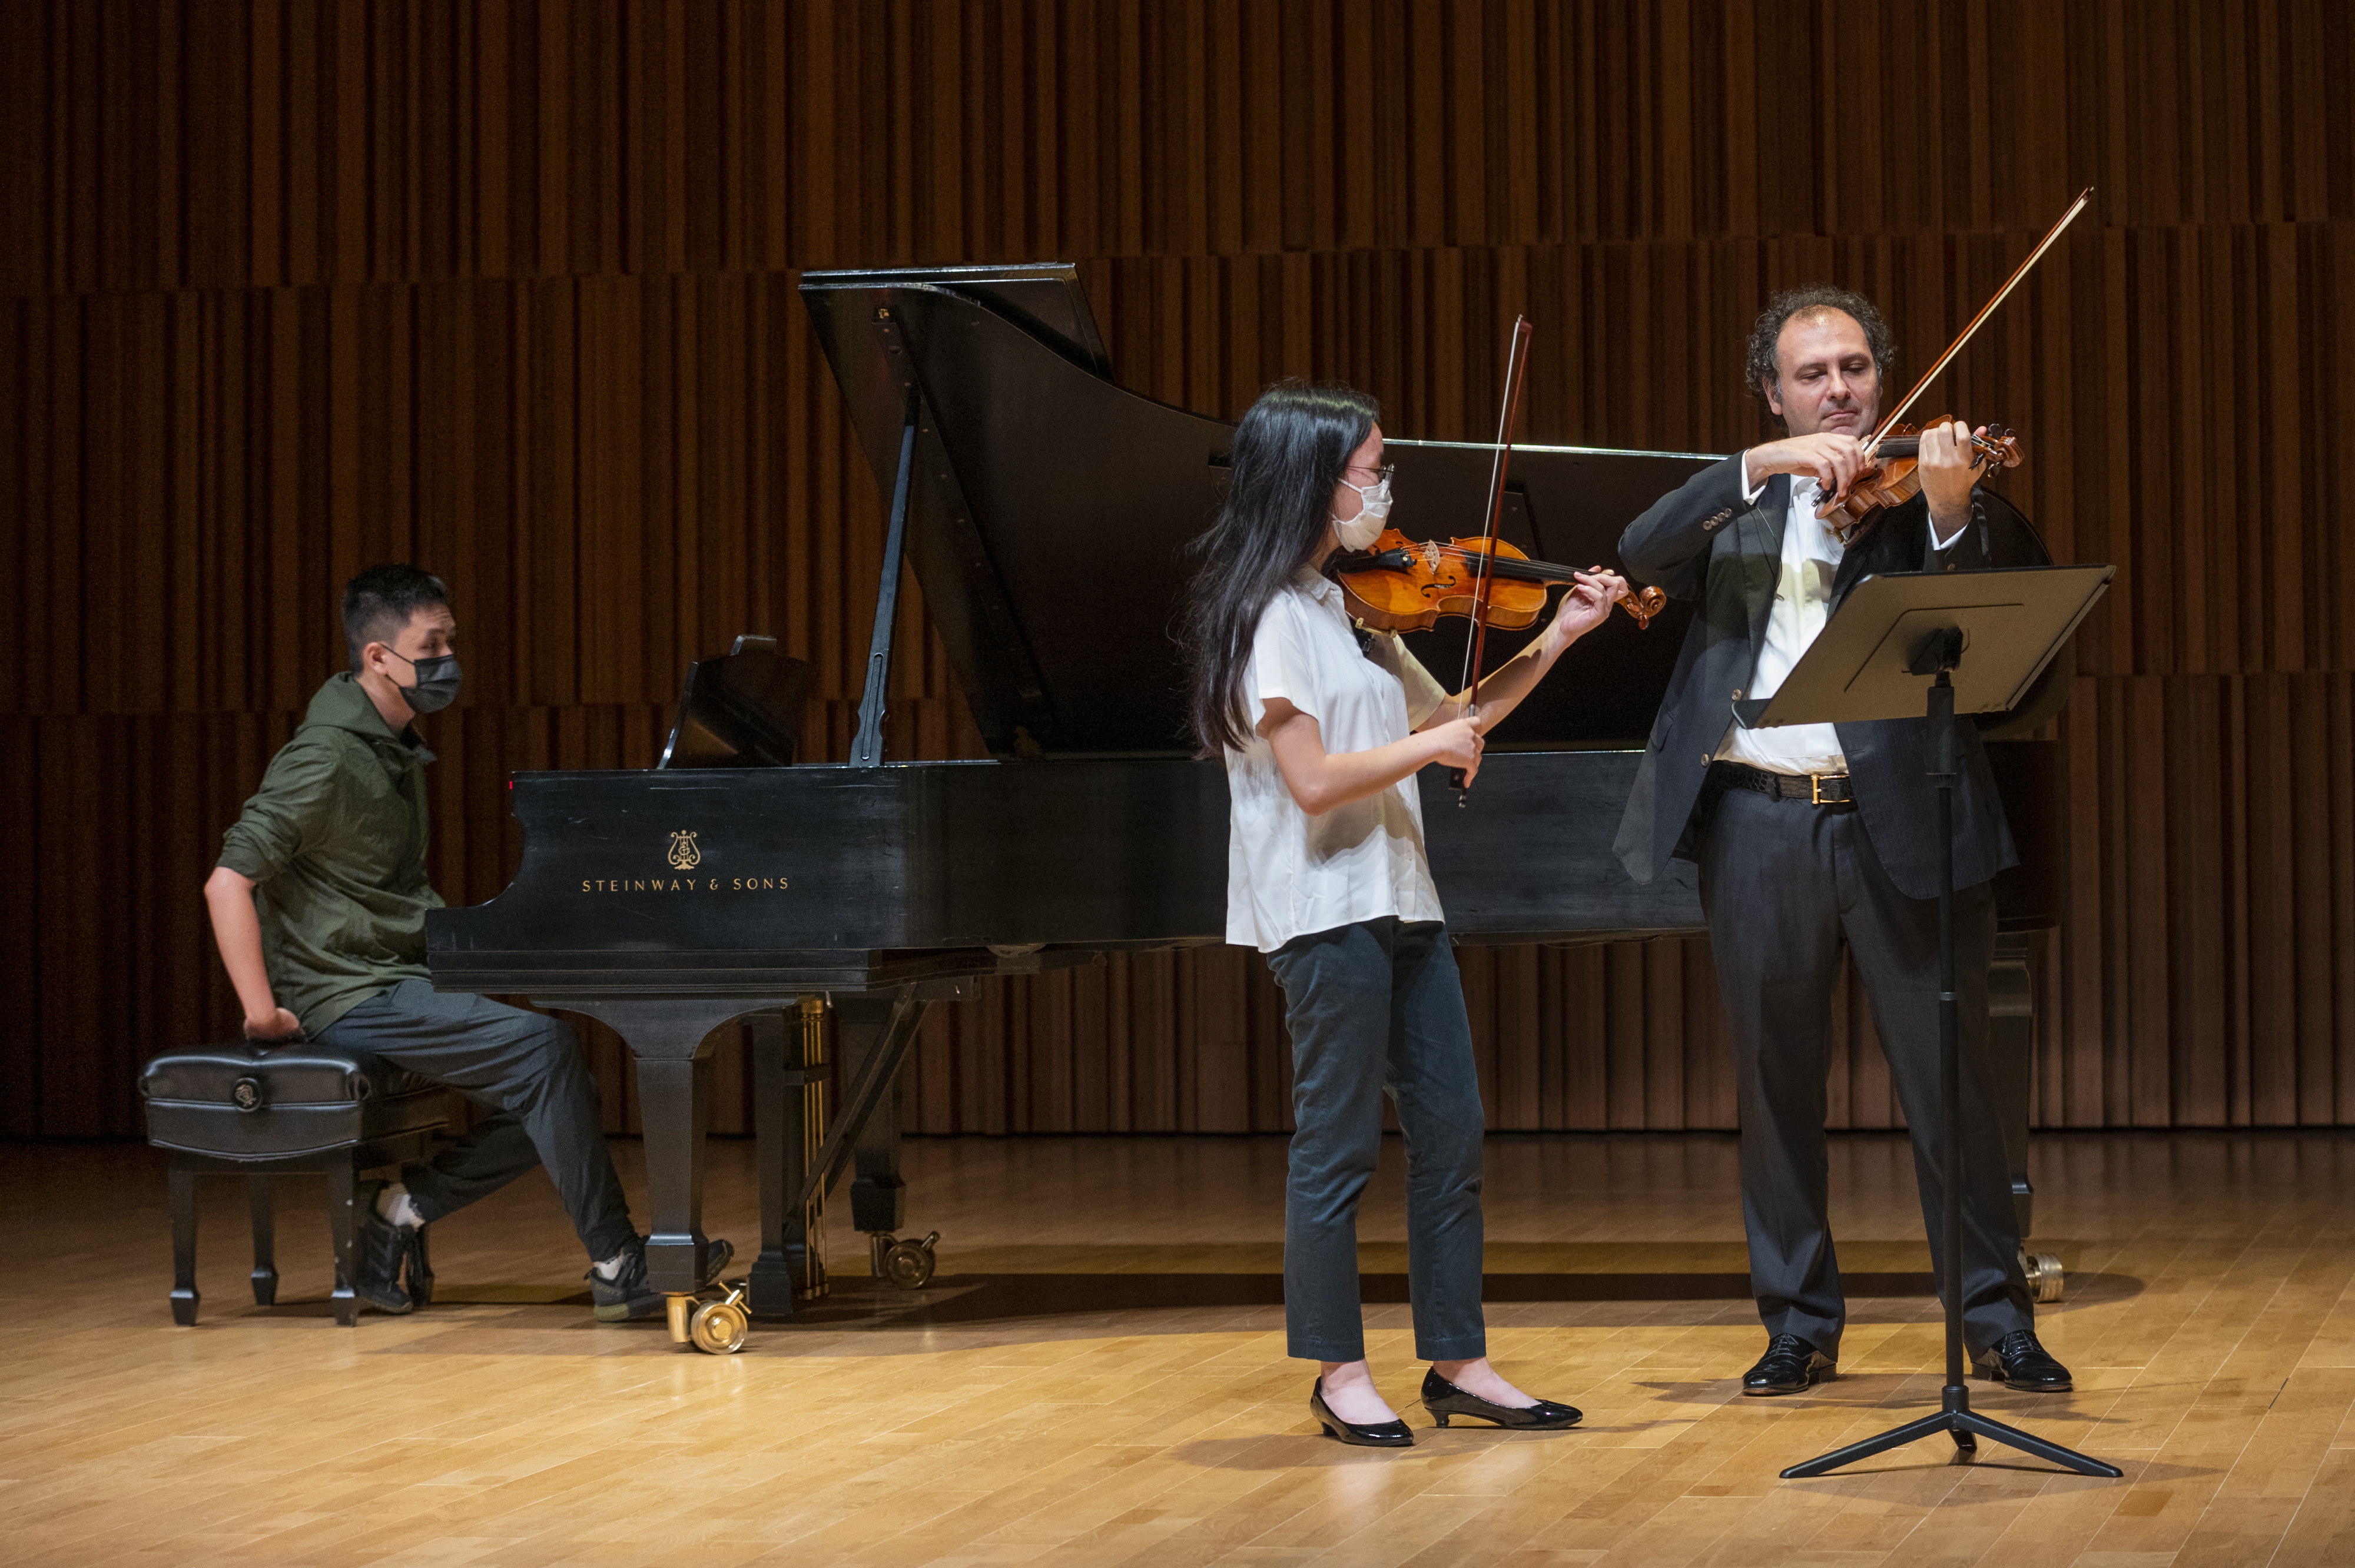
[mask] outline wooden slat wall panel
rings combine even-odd
[[[2007,482],[2063,557],[2117,561],[2119,584],[2080,637],[2080,693],[2058,729],[2069,759],[2068,922],[2034,948],[2047,1023],[2035,1094],[2047,1125],[2320,1125],[2355,1119],[2355,556],[2334,520],[2350,514],[2341,367],[2355,352],[2355,124],[2330,99],[2355,67],[2355,16],[2329,4],[1965,0],[1902,8],[1706,0],[1639,7],[1521,0],[423,0],[401,5],[0,0],[0,757],[22,842],[1,987],[0,1131],[132,1132],[135,1063],[231,1016],[195,892],[224,827],[340,650],[330,609],[339,582],[374,559],[413,556],[453,578],[466,641],[468,703],[434,723],[437,883],[453,902],[494,895],[520,853],[498,783],[512,768],[644,765],[687,661],[760,629],[818,666],[809,748],[847,752],[879,550],[879,503],[794,290],[804,267],[1035,259],[1077,260],[1125,386],[1231,418],[1276,375],[1335,376],[1377,394],[1392,434],[1474,439],[1493,420],[1502,326],[1522,310],[1540,326],[1524,428],[1534,440],[1730,450],[1762,428],[1732,374],[1740,337],[1766,290],[1828,275],[1881,297],[1917,366],[2084,183],[2097,208],[1960,363],[1939,400],[2022,427],[2031,461]],[[1251,1130],[1288,1125],[1280,1001],[1257,959],[1229,951],[1152,956],[992,988],[928,1022],[908,1079],[910,1125],[928,1130]],[[1705,943],[1464,953],[1492,1120],[1515,1128],[1725,1128],[1734,1117]],[[893,673],[893,754],[972,756],[979,742],[912,591]],[[1900,1119],[1859,992],[1837,998],[1831,1118],[1861,1128]],[[635,1124],[619,1044],[588,1030],[613,1128]],[[719,1126],[743,1125],[741,1052],[723,1060]],[[1838,114],[1796,83],[1842,82]]]
[[[500,0],[337,6],[285,0],[6,0],[12,91],[0,127],[0,288],[27,292],[623,272],[728,271],[954,259],[1255,253],[1736,237],[2039,229],[2082,184],[2103,186],[2107,220],[2143,228],[2355,217],[2355,131],[2326,95],[2355,71],[2355,28],[2329,0],[2207,5],[1993,0],[1862,11],[1828,0],[1689,0],[1632,10],[1600,0],[1244,0],[1072,5],[1046,0]],[[1840,112],[1825,113],[1793,84],[1840,82]]]
[[[468,641],[477,687],[532,705],[663,700],[686,661],[754,623],[772,623],[837,695],[860,660],[878,546],[874,491],[787,273],[600,278],[34,297],[7,302],[11,502],[25,524],[6,603],[0,712],[297,708],[337,652],[327,605],[341,580],[371,560],[410,555],[441,563],[474,602],[512,607]],[[2355,331],[2331,304],[2355,260],[2355,222],[2299,229],[2103,231],[2038,278],[1954,373],[1944,401],[1998,409],[2028,431],[2031,461],[2005,482],[2062,556],[2118,561],[2121,583],[2080,636],[2089,673],[2252,673],[2355,666],[2355,553],[2332,528],[2291,524],[2344,510],[2344,467],[2296,456],[2350,421],[2327,369]],[[1754,439],[1758,419],[1725,366],[1762,291],[1828,273],[1896,298],[1902,341],[1923,344],[2003,276],[2021,236],[1126,260],[1087,270],[1116,365],[1136,390],[1231,417],[1276,375],[1306,371],[1373,389],[1392,432],[1465,440],[1490,426],[1501,328],[1523,310],[1549,324],[1531,373],[1526,427],[1531,439],[1717,450]],[[940,655],[910,620],[911,695],[945,691]],[[134,657],[143,633],[181,651],[172,662]],[[2217,301],[2149,316],[2151,298]]]
[[[2060,937],[2062,999],[2053,1016],[2061,1035],[2040,1066],[2040,1094],[2044,1118],[2053,1125],[2331,1125],[2346,1118],[2355,1053],[2349,956],[2355,948],[2355,840],[2344,770],[2355,726],[2355,679],[2344,671],[2232,678],[2152,677],[2081,679],[2066,724],[2071,771],[2073,918]]]
[[[744,630],[773,628],[834,693],[862,662],[879,546],[872,479],[852,440],[789,275],[573,280],[67,297],[8,302],[11,509],[19,519],[0,713],[297,710],[343,652],[331,609],[341,581],[372,560],[410,556],[438,563],[468,604],[500,606],[464,629],[469,685],[525,705],[666,700],[687,662]],[[909,618],[899,668],[910,696],[935,696],[945,670],[919,615]]]

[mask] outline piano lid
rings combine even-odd
[[[884,497],[893,493],[903,421],[912,405],[917,422],[905,549],[982,735],[994,754],[1188,756],[1183,671],[1170,633],[1187,571],[1182,546],[1214,517],[1233,426],[1118,387],[1075,268],[1041,264],[805,273],[802,292]],[[1505,536],[1540,558],[1575,566],[1615,561],[1618,533],[1649,503],[1716,459],[1707,455],[1517,446]],[[1646,633],[1623,616],[1590,637],[1497,736],[1504,747],[1642,747],[1692,609],[1677,604]],[[1415,537],[1479,533],[1491,460],[1485,447],[1391,439],[1386,444],[1397,471],[1395,524]],[[1463,621],[1410,639],[1428,666],[1452,683],[1461,665]],[[1491,631],[1491,669],[1527,639]]]

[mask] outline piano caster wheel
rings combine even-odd
[[[692,1311],[688,1331],[691,1343],[699,1351],[713,1355],[732,1354],[742,1347],[749,1330],[749,1316],[742,1304],[746,1289],[745,1282],[737,1282],[723,1299],[700,1305]]]
[[[927,1284],[936,1269],[937,1260],[934,1248],[941,1234],[934,1230],[921,1241],[900,1241],[890,1235],[879,1234],[871,1238],[873,1270],[876,1276],[904,1290],[918,1290]]]
[[[2030,1254],[2023,1245],[2019,1255],[2019,1261],[2033,1301],[2041,1304],[2059,1302],[2063,1298],[2065,1284],[2064,1269],[2057,1255],[2047,1253]]]

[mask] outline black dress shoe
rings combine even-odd
[[[2043,1349],[2032,1331],[2022,1330],[2007,1334],[1997,1345],[1974,1356],[1968,1375],[1984,1381],[1999,1382],[2013,1390],[2040,1393],[2071,1392],[2074,1386],[2069,1370]]]
[[[1817,1382],[1837,1379],[1837,1363],[1802,1337],[1788,1333],[1774,1335],[1765,1354],[1745,1373],[1742,1382],[1742,1393],[1753,1396],[1780,1395],[1803,1392]]]
[[[1501,1406],[1462,1389],[1439,1375],[1434,1369],[1427,1371],[1420,1399],[1440,1427],[1446,1427],[1453,1416],[1478,1417],[1504,1427],[1537,1429],[1565,1429],[1579,1423],[1583,1414],[1575,1407],[1543,1400],[1527,1407]]]
[[[378,1213],[376,1199],[385,1183],[377,1180],[359,1184],[353,1198],[357,1208],[354,1278],[351,1282],[353,1295],[370,1307],[388,1314],[401,1315],[412,1311],[415,1302],[400,1282],[410,1249],[407,1234]]]
[[[1380,1447],[1401,1447],[1413,1446],[1412,1432],[1402,1420],[1362,1425],[1347,1422],[1334,1414],[1323,1397],[1321,1377],[1313,1385],[1309,1406],[1313,1414],[1323,1425],[1325,1434],[1350,1445]]]

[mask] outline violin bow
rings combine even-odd
[[[1923,376],[1909,393],[1882,421],[1864,446],[1863,454],[1869,461],[1888,434],[1912,405],[1984,323],[2089,203],[2095,188],[2086,186],[2047,234]]]
[[[1508,346],[1506,391],[1493,457],[1489,503],[1473,602],[1472,632],[1467,643],[1464,674],[1457,689],[1466,691],[1466,713],[1476,712],[1487,629],[1485,615],[1493,575],[1494,546],[1500,521],[1510,452],[1527,362],[1527,346],[1534,330],[1525,315],[1517,314]],[[1461,809],[1468,797],[1468,783],[1462,769],[1451,769],[1450,784],[1456,791],[1456,803]]]

